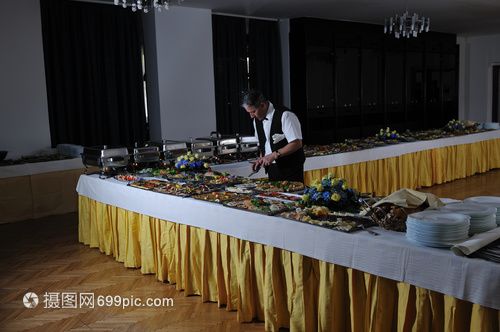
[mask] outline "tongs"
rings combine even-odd
[[[247,176],[250,177],[259,172],[261,168],[262,165],[259,165],[256,170],[253,171]]]

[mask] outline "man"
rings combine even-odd
[[[302,145],[302,139],[301,126],[297,116],[285,107],[276,107],[269,101],[264,96],[260,91],[254,90],[250,90],[243,95],[241,106],[249,113],[250,117],[254,119],[253,123],[256,137],[259,141],[260,149],[260,156],[252,165],[252,171],[258,170],[261,166],[265,167],[267,173],[270,181],[281,181],[283,180],[303,182],[303,165],[305,161],[305,157]]]

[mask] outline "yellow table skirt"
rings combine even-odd
[[[276,331],[281,327],[288,328],[292,331],[454,331],[500,331],[500,314],[498,310],[481,306],[432,291],[314,259],[292,252],[239,239],[211,231],[154,218],[101,203],[83,196],[79,196],[79,241],[113,257],[127,267],[138,268],[145,274],[155,274],[160,281],[174,284],[187,295],[199,294],[203,301],[212,301],[226,306],[226,310],[237,310],[239,322],[248,322],[255,318],[265,321],[266,330]]]
[[[438,148],[410,153],[394,157],[334,167],[326,167],[322,169],[307,171],[303,174],[306,186],[314,179],[318,179],[332,171],[335,176],[348,179],[352,188],[357,188],[360,192],[367,193],[375,192],[379,196],[386,196],[402,188],[416,189],[443,183],[473,175],[477,173],[483,173],[491,169],[500,168],[500,138],[486,141]]]
[[[83,172],[84,168],[80,169],[75,169],[10,177],[0,178],[0,212],[0,224],[20,221],[22,220],[33,219],[72,212],[76,212],[78,207],[78,196],[75,190],[80,176]]]

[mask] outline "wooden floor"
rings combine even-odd
[[[126,268],[112,258],[79,243],[77,234],[78,222],[76,213],[0,225],[0,331],[181,331],[264,331],[264,322],[241,323],[237,322],[237,314],[218,307],[216,303],[202,303],[199,296],[185,296],[172,285],[159,282],[154,275],[142,275],[140,270]],[[173,298],[173,306],[147,307],[100,307],[95,309],[83,308],[45,308],[44,294],[60,294],[64,292],[94,293],[95,298],[100,295],[110,295],[145,300],[149,298]],[[462,199],[474,196],[500,196],[500,168],[489,172],[420,190],[433,193],[442,198]],[[23,304],[23,296],[28,292],[33,292],[39,296],[39,303],[37,307],[28,309]]]

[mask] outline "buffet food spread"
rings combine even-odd
[[[417,204],[412,200],[418,195],[407,190],[399,193],[398,200],[391,202],[390,197],[371,197],[375,194],[362,194],[355,188],[351,188],[347,179],[339,178],[330,173],[305,185],[299,182],[285,181],[270,182],[266,179],[253,179],[212,170],[211,166],[221,162],[222,158],[234,156],[252,158],[258,150],[258,144],[252,137],[226,136],[214,132],[209,136],[183,142],[168,141],[150,142],[144,147],[136,147],[132,149],[100,147],[85,148],[81,158],[85,165],[99,166],[101,170],[100,179],[112,177],[120,181],[126,181],[131,187],[154,192],[217,203],[229,208],[239,209],[299,221],[346,232],[350,232],[376,226],[394,231],[405,232],[409,214],[425,210],[435,210],[443,204],[436,198],[425,197]],[[452,120],[443,129],[413,132],[398,133],[388,127],[366,139],[351,139],[344,142],[318,146],[305,146],[306,156],[314,156],[361,150],[384,145],[465,135],[482,131],[476,125],[468,126],[459,121]],[[410,217],[412,229],[409,239],[430,246],[453,246],[444,234],[433,234],[442,232],[443,226],[438,224],[427,226],[428,232],[414,235],[414,224],[426,225],[427,220],[423,221]],[[461,233],[452,240],[463,240],[463,233],[487,232],[498,225],[493,214],[497,212],[495,206],[481,224],[468,221],[467,230],[457,228]],[[441,239],[427,240],[436,235]]]
[[[171,167],[155,169],[150,167],[132,172],[124,170],[115,175],[114,179],[125,182],[131,187],[163,194],[167,194],[222,204],[224,207],[239,209],[269,215],[274,215],[298,221],[307,222],[316,225],[347,232],[363,229],[377,224],[371,217],[350,213],[339,213],[340,210],[349,209],[353,212],[358,213],[361,205],[357,197],[361,197],[358,190],[349,188],[347,179],[337,179],[332,173],[319,180],[311,183],[312,187],[305,186],[302,182],[288,181],[270,181],[266,179],[251,179],[212,170],[205,157],[189,152],[185,155],[179,156]]]

